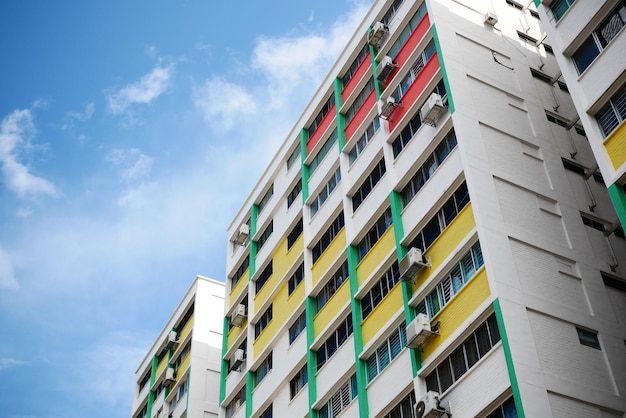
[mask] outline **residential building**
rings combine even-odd
[[[197,275],[193,282],[143,359],[136,372],[136,383],[131,414],[131,418],[209,418],[218,416],[218,399],[220,379],[220,366],[224,301],[224,283]]]
[[[414,417],[434,416],[471,417],[623,417],[626,410],[626,243],[621,225],[607,226],[618,218],[601,175],[594,170],[595,158],[566,84],[557,78],[560,71],[548,38],[544,40],[536,7],[509,0],[376,0],[229,226],[220,393],[220,417]]]
[[[623,122],[626,118],[626,43],[626,1],[594,1],[554,0],[541,2],[537,1],[538,11],[542,19],[541,26],[546,30],[562,73],[562,78],[566,82],[586,133],[597,163],[585,168],[588,175],[599,169],[604,179],[622,225],[626,222],[626,126]],[[616,219],[604,219],[607,231],[619,224]],[[572,120],[567,123],[568,128],[578,121]]]

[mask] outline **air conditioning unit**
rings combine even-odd
[[[368,35],[368,43],[376,48],[380,48],[382,41],[384,37],[389,31],[388,27],[384,23],[380,22],[376,22],[372,27]]]
[[[176,331],[173,330],[169,332],[167,342],[167,346],[168,348],[172,348],[177,342],[178,344],[178,338],[177,340],[178,335]]]
[[[487,12],[484,17],[484,23],[491,26],[495,26],[496,23],[497,25],[498,20],[497,16],[493,13],[491,12]]]
[[[393,61],[391,57],[385,56],[382,60],[377,67],[376,72],[376,80],[383,82],[394,68],[398,65]]]
[[[411,247],[405,256],[400,260],[399,265],[401,275],[400,276],[400,281],[413,281],[416,275],[422,268],[427,267],[431,267],[430,261],[423,256],[422,252],[419,248]]]
[[[175,382],[175,372],[174,368],[168,367],[165,371],[165,384],[168,385]]]
[[[234,354],[232,363],[231,368],[232,369],[239,369],[243,363],[245,359],[245,353],[243,349],[237,349]]]
[[[172,417],[166,404],[166,407],[160,411],[158,413],[157,418],[167,418]]]
[[[434,391],[428,391],[424,397],[416,404],[415,409],[415,418],[438,418],[444,415],[448,415],[448,413],[445,409],[441,408],[440,404],[439,393]]]
[[[439,116],[444,108],[442,97],[436,93],[432,93],[429,97],[426,102],[422,107],[420,111],[422,116],[423,123],[434,127]]]
[[[407,327],[406,331],[407,339],[407,346],[421,351],[424,345],[430,336],[437,333],[431,329],[430,319],[427,315],[420,313]]]
[[[238,234],[237,235],[235,239],[235,243],[239,245],[243,245],[246,241],[248,238],[250,234],[250,226],[247,224],[242,224],[239,228]]]
[[[238,304],[230,319],[232,325],[239,327],[241,327],[246,317],[246,306],[243,304]]]
[[[390,96],[384,101],[381,99],[379,102],[380,112],[379,116],[384,119],[387,119],[392,112],[395,107],[399,105],[396,101],[394,97]]]

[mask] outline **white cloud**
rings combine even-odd
[[[18,154],[22,151],[28,151],[31,146],[30,140],[35,134],[35,129],[31,112],[27,109],[16,110],[4,118],[0,127],[0,162],[7,187],[15,193],[21,198],[28,196],[45,195],[56,196],[57,192],[54,184],[47,180],[30,173],[27,166],[18,161]]]
[[[88,121],[93,115],[95,111],[95,106],[94,102],[88,102],[81,111],[72,111],[68,112],[68,116],[70,119],[82,122]]]
[[[167,90],[174,72],[174,65],[169,65],[164,67],[159,66],[144,76],[138,81],[116,91],[106,94],[107,104],[110,111],[114,114],[118,114],[122,113],[133,104],[147,104],[154,100]]]
[[[11,358],[0,358],[0,371],[6,370],[12,368],[21,366],[25,364],[26,362],[17,359]]]
[[[14,272],[13,265],[8,254],[0,247],[0,289],[16,289],[20,287],[15,277]],[[1,362],[0,364],[0,370],[1,368]]]
[[[123,181],[128,183],[142,180],[148,177],[152,169],[153,163],[153,158],[143,153],[138,148],[125,149],[115,148],[107,155],[106,160],[118,168],[120,177]]]
[[[248,115],[255,114],[257,110],[256,102],[251,93],[241,86],[224,80],[220,78],[211,78],[202,85],[198,87],[194,88],[193,97],[194,103],[202,112],[205,119],[213,127],[224,130],[230,130],[234,125],[236,120],[244,115]]]

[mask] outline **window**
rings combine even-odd
[[[335,172],[324,186],[318,195],[315,197],[310,206],[311,214],[311,218],[315,215],[319,209],[325,202],[337,186],[341,181],[340,167]]]
[[[601,350],[600,344],[598,338],[597,332],[585,329],[579,327],[575,327],[577,331],[579,340],[581,344],[596,349]]]
[[[405,347],[407,343],[406,331],[406,327],[403,322],[390,336],[389,338],[382,343],[370,357],[365,360],[366,364],[367,380],[368,384],[370,382],[388,366],[401,352]]]
[[[289,279],[288,282],[288,294],[291,295],[302,281],[304,277],[304,263],[302,262],[298,268]]]
[[[333,333],[322,345],[316,352],[317,364],[317,370],[320,370],[326,362],[341,346],[353,332],[352,316],[348,315],[347,317],[338,327]]]
[[[433,40],[431,40],[417,58],[411,66],[409,71],[399,83],[390,96],[393,96],[397,103],[399,103],[406,92],[416,79],[419,74],[426,64],[436,51],[435,45]]]
[[[585,180],[587,178],[588,174],[591,170],[588,168],[576,162],[566,159],[562,157],[563,166],[566,170],[571,171],[582,176],[585,176]],[[599,171],[595,171],[591,174],[596,182],[604,184],[603,177]]]
[[[193,315],[194,312],[195,302],[191,304],[191,305],[187,310],[182,318],[181,318],[179,323],[174,327],[177,332],[181,332]]]
[[[313,134],[317,129],[323,120],[327,113],[334,107],[335,101],[334,93],[331,93],[331,95],[327,101],[323,105],[316,117],[308,129],[309,137],[313,135]]]
[[[357,390],[357,384],[356,375],[355,373],[348,381],[341,386],[337,392],[333,394],[331,398],[327,403],[323,405],[318,414],[319,418],[332,418],[336,417],[349,406],[353,399],[355,399],[358,393]]]
[[[435,150],[420,167],[406,186],[402,189],[401,194],[403,206],[404,208],[408,204],[430,178],[447,157],[457,145],[455,131],[451,130],[437,146]]]
[[[464,341],[459,346],[450,356],[446,358],[429,374],[425,377],[427,390],[431,390],[436,391],[442,394],[455,382],[464,374],[476,364],[478,360],[486,355],[500,340],[500,336],[495,316],[493,313],[484,323],[479,326],[477,330]]]
[[[288,170],[293,166],[293,164],[300,160],[301,154],[301,148],[299,144],[290,155],[288,158],[287,162],[287,166]]]
[[[255,325],[255,338],[258,338],[259,336],[262,332],[269,324],[272,319],[273,313],[272,303],[269,306],[261,316],[259,320]]]
[[[151,369],[148,369],[145,374],[141,379],[138,384],[138,392],[140,392],[150,383],[151,375]]]
[[[361,64],[365,59],[368,55],[369,51],[369,45],[365,44],[363,48],[359,52],[357,56],[348,69],[342,78],[343,87],[345,87],[354,75],[358,69]]]
[[[297,198],[300,194],[302,190],[302,179],[299,179],[294,186],[290,192],[287,198],[287,203],[288,209],[295,202]]]
[[[273,232],[273,220],[272,220],[260,236],[258,240],[257,241],[257,250],[260,250],[262,247],[267,241]]]
[[[231,279],[231,288],[233,288],[241,278],[248,269],[249,267],[249,255],[247,255],[238,268]]]
[[[258,385],[267,375],[272,369],[272,352],[270,352],[265,359],[264,359],[255,372],[255,385]]]
[[[319,312],[323,307],[337,291],[343,283],[349,279],[349,274],[347,261],[344,262],[328,281],[315,298],[315,313]]]
[[[306,327],[306,312],[302,312],[302,313],[290,327],[289,330],[289,343],[292,344]]]
[[[341,230],[344,226],[344,215],[342,211],[329,227],[327,230],[313,247],[311,251],[312,251],[312,260],[314,264],[321,256],[325,250],[331,243],[335,237],[339,234]]]
[[[581,217],[584,224],[585,225],[602,232],[605,232],[606,230],[605,224],[601,222],[592,218],[588,215],[581,213]]]
[[[623,85],[616,94],[611,97],[606,105],[600,110],[596,116],[596,119],[604,136],[607,137],[612,132],[626,119],[626,85]]]
[[[557,23],[576,0],[555,0],[550,7],[550,9],[555,20]]]
[[[273,195],[274,191],[273,188],[273,184],[272,184],[269,189],[262,198],[260,202],[258,204],[258,214],[260,214],[267,204]]]
[[[312,175],[313,173],[323,160],[328,153],[333,147],[336,142],[338,137],[337,133],[337,129],[335,128],[329,137],[320,149],[318,153],[314,156],[309,165],[309,175]]]
[[[290,380],[290,399],[293,399],[304,387],[308,383],[308,379],[307,364],[305,364],[298,372],[295,377]]]
[[[260,274],[258,277],[255,282],[255,290],[257,294],[260,290],[273,274],[273,260],[272,259]]]
[[[186,379],[185,381],[181,382],[179,386],[176,394],[172,400],[170,405],[171,405],[170,410],[172,410],[173,411],[178,403],[183,400],[187,392],[187,385],[188,383]]]
[[[522,11],[523,11],[524,7],[523,5],[514,1],[510,0],[506,0],[506,3],[510,6]],[[531,16],[535,17],[535,18],[539,19],[539,14],[535,10],[527,9],[530,12]]]
[[[507,398],[507,400],[497,407],[498,408],[485,418],[516,418],[518,417],[513,397]]]
[[[395,16],[399,8],[403,2],[403,0],[394,0],[394,1],[385,14],[381,20],[387,27]]]
[[[273,415],[272,408],[273,410],[272,405],[271,403],[266,410],[258,417],[261,418],[272,418]]]
[[[299,220],[293,228],[289,233],[287,237],[287,249],[289,250],[294,244],[303,232],[303,222],[301,217]]]
[[[532,68],[530,68],[531,74],[534,78],[542,81],[547,83],[551,85],[553,85],[554,82],[552,78],[547,74]],[[557,83],[560,89],[564,91],[569,93],[569,91],[567,85],[563,82],[559,80],[554,81]]]
[[[524,32],[518,31],[517,30],[518,38],[534,46],[536,46],[539,41],[535,38],[530,36]],[[547,45],[545,42],[543,43],[546,53],[554,54],[552,46]]]
[[[626,0],[622,0],[618,5],[600,25],[582,44],[571,56],[579,75],[583,73],[599,54],[618,34],[622,30],[626,23]]]
[[[484,263],[483,257],[479,242],[477,242],[471,248],[452,268],[446,275],[424,299],[420,301],[416,308],[416,313],[422,313],[428,315],[429,318],[433,318],[451,299],[455,295],[459,292],[476,273]]]
[[[350,122],[355,115],[360,109],[370,94],[374,89],[374,81],[372,77],[367,84],[355,99],[354,101],[347,110],[345,116],[345,120],[346,126]]]
[[[392,265],[373,286],[370,290],[361,300],[362,319],[365,319],[393,288],[400,278],[399,266],[396,260]]]
[[[450,198],[444,203],[442,208],[430,220],[418,234],[409,246],[419,248],[424,252],[456,217],[460,212],[470,201],[466,184],[464,181]]]
[[[242,405],[244,405],[246,400],[246,389],[245,384],[237,393],[233,399],[226,407],[226,418],[232,418]]]
[[[418,9],[414,15],[399,35],[398,39],[394,42],[389,51],[388,54],[391,58],[395,58],[408,39],[412,33],[416,28],[427,11],[425,2],[422,2]]]
[[[384,162],[384,155],[373,169],[368,176],[363,182],[352,197],[353,211],[356,211],[361,204],[377,184],[386,172],[385,161]]]
[[[613,288],[619,290],[626,292],[626,281],[616,276],[614,276],[608,273],[602,272],[601,273],[601,274],[603,281],[605,285]]]
[[[133,417],[136,418],[146,418],[147,416],[147,404]]]
[[[364,133],[356,140],[356,144],[348,153],[349,165],[350,167],[354,163],[359,156],[363,150],[371,140],[380,127],[380,120],[378,115],[376,115],[372,122],[368,126]]]
[[[422,124],[421,114],[417,113],[408,123],[406,127],[402,129],[399,135],[393,140],[392,145],[394,156],[395,159],[418,131]],[[441,79],[433,92],[439,94],[443,99],[446,95],[445,84]]]
[[[191,340],[186,343],[186,344],[183,348],[180,354],[176,359],[172,365],[177,372],[179,368],[184,360],[191,350]]]
[[[371,229],[367,233],[363,239],[357,244],[357,255],[358,261],[362,260],[392,224],[392,218],[391,209],[387,208]]]

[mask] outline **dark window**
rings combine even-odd
[[[292,344],[300,334],[306,327],[306,314],[304,311],[289,328],[289,343]]]
[[[273,232],[273,220],[272,220],[263,232],[257,241],[257,250],[260,250],[262,247],[267,241]]]
[[[289,233],[287,237],[287,249],[289,250],[297,240],[299,238],[303,231],[303,222],[301,217],[294,227]]]
[[[308,129],[309,135],[312,136],[319,126],[328,112],[334,107],[335,101],[334,93],[331,93],[331,95],[327,101],[323,105],[316,117]]]
[[[249,255],[247,255],[238,268],[234,274],[231,280],[231,288],[234,287],[243,275],[248,269],[249,267]]]
[[[273,260],[270,260],[269,264],[263,270],[258,277],[255,282],[255,291],[258,293],[260,290],[273,274]]]
[[[288,294],[291,295],[302,281],[304,277],[304,263],[301,263],[297,270],[294,273],[289,279],[288,284]]]
[[[391,209],[387,208],[381,216],[367,233],[363,239],[357,244],[357,256],[359,261],[362,260],[392,224],[392,218]]]
[[[379,162],[373,169],[368,176],[363,182],[352,197],[353,211],[357,211],[356,210],[377,184],[386,172],[385,161],[384,163],[384,156]]]
[[[620,88],[616,94],[611,97],[606,105],[600,110],[596,116],[596,119],[605,137],[606,137],[618,127],[626,118],[626,85]]]
[[[347,339],[353,332],[352,316],[348,315],[346,319],[342,322],[335,331],[322,345],[316,352],[317,362],[317,369],[319,370],[325,363]]]
[[[382,300],[393,288],[400,279],[399,265],[396,260],[392,265],[361,300],[362,319],[365,319]]]
[[[344,226],[344,216],[342,211],[329,227],[327,230],[313,247],[312,250],[312,255],[313,263],[315,263],[331,243],[335,237],[339,234],[341,230]]]
[[[579,340],[582,345],[588,346],[599,350],[601,349],[600,344],[598,338],[597,332],[585,329],[579,327],[575,327],[577,331]]]
[[[359,52],[357,56],[351,65],[342,78],[343,87],[345,87],[354,75],[358,69],[361,64],[368,55],[369,51],[369,45],[365,44],[363,48]]]
[[[303,180],[299,179],[290,192],[287,198],[287,202],[288,208],[296,201],[297,197],[301,194],[302,188],[302,181]]]
[[[318,294],[315,298],[315,302],[316,312],[319,312],[323,307],[338,290],[343,283],[349,279],[349,274],[347,261],[345,261],[333,275]]]
[[[262,331],[267,327],[269,323],[272,319],[273,313],[272,305],[270,303],[270,305],[261,316],[259,320],[255,325],[255,338],[258,338]]]

